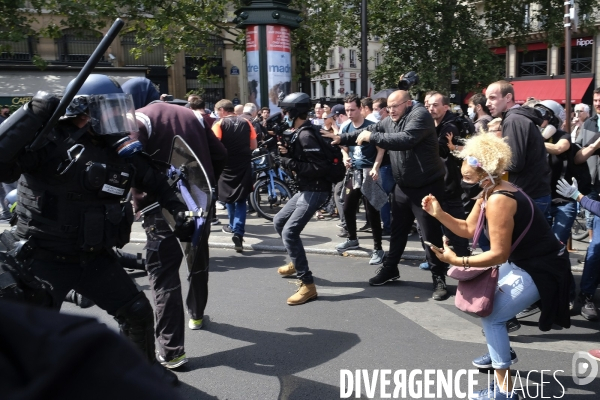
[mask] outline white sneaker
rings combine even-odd
[[[203,324],[203,319],[196,320],[192,319],[189,319],[188,326],[190,329],[194,330],[198,330],[202,328]]]
[[[369,265],[378,265],[383,263],[384,258],[385,254],[384,250],[374,250],[371,256],[371,258],[369,262]]]

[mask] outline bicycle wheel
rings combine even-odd
[[[274,216],[278,213],[292,196],[292,193],[285,183],[278,179],[273,179],[274,189],[274,193],[269,193],[269,186],[270,180],[266,178],[259,180],[255,183],[251,198],[251,204],[260,216],[268,220],[273,220]]]
[[[588,237],[588,231],[586,225],[585,211],[582,209],[578,212],[572,227],[572,238],[575,240],[582,241]]]

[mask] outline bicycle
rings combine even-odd
[[[585,211],[583,207],[579,207],[579,210],[577,214],[571,230],[572,231],[571,235],[573,240],[583,241],[588,237],[589,233],[586,224],[586,220]]]
[[[279,158],[272,155],[267,149],[261,148],[256,148],[252,154],[252,162],[253,174],[257,177],[249,200],[252,206],[260,216],[268,220],[273,220],[274,217],[294,194],[296,193],[297,189],[294,178],[279,166]]]

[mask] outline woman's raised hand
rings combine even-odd
[[[433,195],[429,194],[422,199],[422,206],[423,210],[434,217],[439,214],[442,210],[440,205],[436,198]]]

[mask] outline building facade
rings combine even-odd
[[[317,102],[323,98],[330,103],[342,102],[344,97],[349,94],[356,94],[365,95],[360,93],[361,83],[361,65],[358,59],[358,51],[354,48],[335,47],[329,50],[329,55],[325,72],[312,78],[310,92],[313,102]],[[380,50],[382,46],[379,39],[377,38],[368,42],[368,71],[372,71],[382,62]],[[368,92],[366,96],[373,96],[375,88],[369,79],[368,86]],[[311,65],[311,72],[315,73],[317,69],[317,65]]]
[[[199,43],[198,47],[207,57],[201,59],[195,54],[177,53],[174,65],[166,66],[164,50],[161,45],[134,55],[132,49],[136,47],[134,34],[123,34],[116,38],[93,72],[112,76],[118,81],[123,82],[132,77],[144,76],[150,79],[162,93],[170,94],[177,98],[185,98],[190,91],[200,91],[207,102],[207,107],[211,107],[220,99],[226,98],[243,102],[246,97],[247,85],[245,81],[245,62],[242,51],[233,50],[233,45],[224,43],[222,39],[215,37],[207,43]],[[66,86],[79,72],[91,55],[108,29],[101,31],[65,28],[60,38],[32,37],[16,42],[0,41],[5,48],[0,54],[0,104],[19,106],[28,101],[39,89],[58,94],[63,94]],[[208,83],[199,83],[197,79],[198,74],[196,67],[207,64],[215,79]],[[53,18],[48,15],[41,15],[38,21],[38,26],[46,26]]]

